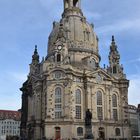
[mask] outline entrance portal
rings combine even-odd
[[[99,139],[104,140],[105,140],[105,129],[102,127],[100,127],[99,130]]]
[[[61,131],[60,127],[55,127],[55,139],[58,140],[61,138]]]

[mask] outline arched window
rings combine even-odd
[[[73,0],[73,6],[76,7],[78,6],[78,0]]]
[[[59,87],[58,86],[55,90],[55,103],[61,103],[61,88]]]
[[[117,97],[114,93],[112,96],[112,105],[113,107],[117,107]]]
[[[55,90],[55,118],[61,118],[62,114],[62,92],[60,87],[57,87]]]
[[[118,115],[117,102],[117,98],[116,94],[113,94],[112,97],[112,110],[113,114],[113,118],[116,122],[118,119]]]
[[[95,59],[92,59],[92,65],[94,69],[96,67],[96,63]]]
[[[89,59],[90,66],[93,68],[97,67],[96,66],[96,62],[94,58],[93,57],[90,61]]]
[[[116,128],[115,131],[116,136],[120,136],[121,135],[120,132],[120,128]]]
[[[81,104],[81,91],[78,89],[77,89],[75,94],[76,100],[76,104]]]
[[[83,128],[82,127],[78,127],[77,130],[77,136],[83,136]]]
[[[97,105],[102,105],[102,94],[99,90],[97,93]]]
[[[96,98],[97,96],[97,116],[99,120],[102,120],[103,118],[103,108],[102,104],[103,106],[102,99],[102,92],[101,91],[97,91]]]
[[[81,107],[82,109],[81,104],[81,92],[78,88],[75,92],[75,105],[76,103],[75,110],[75,118],[77,119],[81,119]]]

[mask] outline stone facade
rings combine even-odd
[[[21,130],[21,137],[27,136],[29,140],[36,140],[44,138],[51,139],[66,139],[78,138],[76,139],[84,138],[85,132],[85,113],[88,108],[92,113],[92,130],[95,139],[99,138],[108,139],[116,139],[123,138],[130,139],[130,131],[128,109],[128,91],[129,83],[123,71],[123,67],[120,63],[120,57],[114,37],[113,35],[110,47],[109,60],[109,66],[106,68],[101,68],[99,64],[101,60],[98,49],[98,38],[94,31],[94,26],[88,23],[83,15],[80,5],[80,0],[64,0],[64,11],[60,22],[54,22],[52,31],[49,37],[48,48],[48,53],[45,59],[44,58],[40,63],[39,56],[36,45],[32,58],[32,62],[30,65],[30,72],[26,81],[21,89],[22,93],[22,107]]]

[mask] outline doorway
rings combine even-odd
[[[105,140],[105,129],[102,127],[100,127],[99,130],[99,139],[104,140]]]
[[[55,127],[55,138],[56,140],[60,140],[61,136],[61,131],[60,127]]]

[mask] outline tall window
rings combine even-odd
[[[81,119],[81,92],[78,88],[75,92],[75,105],[76,103],[75,113],[76,119]]]
[[[117,69],[116,66],[113,66],[113,74],[116,74],[117,73]]]
[[[113,107],[117,107],[117,97],[114,93],[112,96],[112,105]]]
[[[102,94],[99,90],[97,93],[97,105],[102,105]]]
[[[55,118],[61,118],[62,114],[62,92],[60,87],[57,87],[55,90]]]
[[[76,119],[81,119],[81,106],[76,105]]]
[[[116,94],[113,94],[112,97],[112,107],[113,119],[117,121],[118,120],[118,116],[117,103],[117,98]]]
[[[118,120],[118,116],[117,109],[113,109],[113,119],[117,121]]]
[[[97,99],[97,116],[99,120],[102,120],[103,118],[103,106],[102,99],[102,95],[101,91],[97,91],[96,97]]]
[[[59,54],[57,54],[57,62],[60,62],[61,60],[61,55]]]
[[[90,38],[90,32],[87,32],[87,39],[89,42]]]
[[[102,120],[103,118],[103,112],[102,107],[97,107],[97,115],[99,120]]]
[[[78,89],[77,89],[75,94],[76,98],[76,104],[81,104],[81,91]]]

